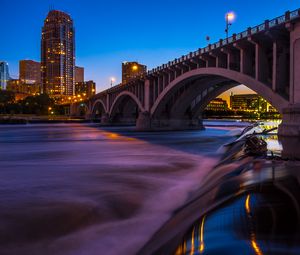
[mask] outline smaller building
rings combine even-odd
[[[9,72],[8,63],[3,61],[0,61],[0,89],[1,89],[5,90],[7,85],[7,83],[10,79]]]
[[[27,84],[41,84],[41,66],[40,62],[38,62],[31,60],[21,60],[19,63],[19,78],[22,83]]]
[[[78,98],[79,95],[81,98],[87,98],[91,97],[96,94],[96,83],[94,81],[90,80],[91,81],[81,82],[76,83],[75,88],[75,94]]]
[[[84,69],[85,68],[76,66],[75,69],[75,84],[82,82],[84,82]]]
[[[252,111],[258,110],[258,106],[259,96],[256,94],[241,94],[235,95],[231,94],[230,99],[230,107],[232,110],[247,111],[245,110]]]
[[[18,79],[12,79],[8,81],[6,90],[11,91],[17,94],[21,94],[25,96],[24,97],[32,95],[36,95],[40,94],[41,90],[41,85],[37,83],[32,84],[28,84],[23,82]]]
[[[227,101],[222,99],[223,98],[216,98],[212,100],[207,106],[205,110],[218,111],[226,111],[228,110],[228,106]]]
[[[263,98],[257,94],[245,94],[233,95],[233,93],[230,97],[230,106],[232,110],[241,111],[246,111],[267,112],[277,112],[277,110],[267,101]]]
[[[137,62],[123,62],[122,65],[122,84],[126,84],[127,83],[131,80],[135,78],[137,76],[145,74],[147,71],[147,67],[144,65],[140,64]]]

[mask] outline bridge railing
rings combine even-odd
[[[271,20],[267,20],[263,23],[257,26],[251,27],[241,33],[235,34],[228,38],[219,40],[218,42],[210,44],[203,48],[199,48],[199,49],[193,52],[188,53],[188,54],[175,59],[167,63],[152,69],[147,72],[148,76],[149,75],[153,74],[163,69],[173,66],[177,64],[193,58],[221,47],[232,43],[247,37],[261,32],[266,30],[293,20],[300,17],[300,9],[295,10],[286,12],[284,15],[275,18]]]

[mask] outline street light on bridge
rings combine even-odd
[[[117,80],[113,77],[111,77],[111,88],[113,85],[113,83]]]
[[[234,21],[235,17],[235,16],[234,12],[229,12],[225,14],[227,15],[225,17],[226,21],[226,30],[225,28],[226,36],[226,40],[228,37],[229,31],[229,27],[233,24],[230,22]]]

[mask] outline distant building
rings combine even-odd
[[[22,82],[21,80],[17,79],[12,79],[8,81],[7,86],[7,90],[10,91],[20,94],[23,94],[27,96],[40,94],[41,90],[40,84],[36,83],[31,84]]]
[[[19,78],[22,83],[29,84],[41,84],[41,66],[40,62],[38,62],[31,60],[21,60],[19,63]]]
[[[80,96],[82,98],[88,98],[96,94],[96,85],[94,81],[88,81],[84,82],[80,82],[76,83],[75,88],[75,94],[76,96]]]
[[[1,89],[5,90],[7,85],[7,83],[9,80],[10,79],[9,74],[9,70],[7,62],[1,61],[0,62],[0,89]]]
[[[74,94],[75,78],[75,33],[73,25],[73,21],[69,15],[63,12],[56,10],[51,10],[46,18],[42,29],[41,52],[41,59],[42,81],[43,93],[46,93],[53,97],[71,96]]]
[[[80,82],[84,82],[84,69],[85,68],[76,66],[75,69],[75,84]]]
[[[239,110],[243,111],[246,110],[250,110],[255,111],[253,110],[258,110],[258,105],[259,95],[255,94],[245,94],[233,95],[233,93],[230,97],[230,108],[233,110]]]
[[[220,98],[215,98],[217,99],[213,99],[207,106],[205,110],[218,111],[224,111],[228,110],[228,106],[227,101]]]
[[[126,84],[127,83],[132,79],[133,79],[137,76],[144,74],[147,72],[147,67],[144,65],[140,64],[137,62],[126,62],[122,63],[122,84]]]
[[[269,112],[277,112],[277,110],[268,102],[263,98],[257,94],[245,94],[233,95],[233,93],[230,97],[230,107],[232,110],[243,111],[248,111]]]

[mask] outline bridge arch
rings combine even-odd
[[[107,108],[105,104],[102,99],[97,99],[93,104],[91,110],[91,114],[93,119],[98,115],[100,115],[100,118],[103,114],[107,113]]]
[[[118,122],[121,120],[116,120],[120,117],[124,119],[122,120],[126,120],[120,122],[135,122],[138,116],[139,111],[140,112],[144,112],[145,111],[143,106],[139,99],[132,93],[128,91],[123,91],[116,97],[112,104],[110,108],[109,114],[110,118],[113,122]]]
[[[73,115],[80,117],[85,117],[89,112],[89,108],[87,104],[83,102],[80,103],[75,105],[76,109],[75,110],[75,114]]]
[[[181,117],[181,118],[185,116],[187,108],[189,110],[190,118],[194,119],[199,117],[209,103],[218,96],[224,92],[234,87],[239,85],[238,83],[230,80],[225,80],[219,77],[215,79],[209,78],[211,80],[207,82],[200,81],[200,85],[195,88],[191,89],[187,91],[186,95],[182,95],[176,102],[172,108],[170,114],[171,118]]]
[[[238,85],[239,84],[243,84],[251,89],[266,99],[270,103],[280,112],[282,112],[282,109],[288,106],[288,100],[278,94],[265,84],[248,75],[238,72],[227,69],[221,68],[209,67],[207,68],[200,68],[189,71],[183,74],[172,81],[158,97],[151,108],[151,114],[154,118],[159,116],[169,100],[176,91],[188,83],[194,83],[190,88],[192,91],[199,87],[201,88],[201,79],[206,79],[209,87],[216,84],[218,79],[223,82],[227,82],[226,86],[230,89],[230,88]],[[215,94],[210,95],[212,96],[217,96],[223,92],[221,86],[219,91],[215,90]],[[201,109],[202,105],[198,110],[198,114]],[[211,84],[208,84],[211,78]],[[195,82],[199,79],[199,83]],[[191,93],[195,95],[197,93]],[[203,106],[205,103],[203,100]],[[207,96],[207,101],[209,98]]]

